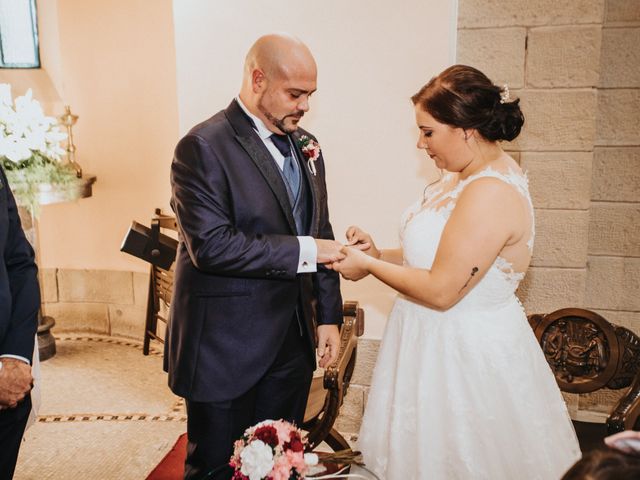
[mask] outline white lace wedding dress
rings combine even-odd
[[[523,308],[514,293],[524,274],[514,272],[509,262],[499,256],[480,281],[455,307],[443,312],[430,309],[402,296],[398,297],[390,315],[381,345],[357,447],[363,453],[365,464],[383,480],[449,480],[462,479],[513,480],[557,480],[580,456],[579,446],[562,397],[551,371],[528,323]],[[526,177],[514,172],[504,173],[486,169],[461,182],[445,196],[448,200],[442,208],[425,208],[419,203],[410,208],[403,217],[401,237],[406,265],[429,269],[434,259],[440,237],[458,196],[464,187],[479,177],[494,177],[513,185],[531,204]],[[529,248],[533,246],[533,228]]]

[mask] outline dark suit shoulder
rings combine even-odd
[[[220,152],[220,148],[225,148],[234,137],[235,132],[225,115],[225,111],[220,111],[208,119],[196,125],[177,143],[174,154],[175,158],[183,156],[185,152],[190,152],[193,148],[198,149],[204,149],[211,152]]]
[[[229,123],[224,113],[223,109],[208,119],[196,125],[189,130],[185,137],[194,136],[208,141],[219,135],[229,135],[230,127]]]

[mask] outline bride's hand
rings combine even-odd
[[[368,255],[376,258],[380,258],[380,252],[375,245],[371,235],[356,226],[351,226],[346,230],[347,246],[352,246],[364,252]]]
[[[370,257],[355,247],[344,246],[341,251],[346,257],[344,259],[334,263],[330,266],[333,270],[339,272],[345,279],[355,281],[362,279],[369,274],[368,265],[372,260]]]

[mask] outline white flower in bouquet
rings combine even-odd
[[[6,159],[16,164],[28,161],[38,157],[52,161],[59,161],[65,152],[60,146],[60,142],[67,137],[66,133],[60,131],[55,118],[45,116],[40,103],[32,97],[31,88],[24,95],[16,98],[14,103],[11,94],[11,86],[7,84],[0,84],[0,158]]]
[[[317,465],[319,461],[319,458],[317,454],[313,453],[305,453],[303,458],[306,465],[313,466]]]
[[[271,446],[268,445],[260,440],[255,440],[245,447],[242,451],[240,455],[242,463],[241,473],[249,477],[250,480],[260,480],[266,477],[272,471],[274,464],[274,460]]]

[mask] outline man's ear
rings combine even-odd
[[[255,68],[252,72],[251,76],[252,82],[252,88],[254,93],[258,93],[264,90],[266,83],[266,78],[263,71],[259,68]]]

